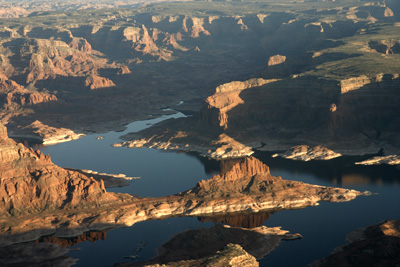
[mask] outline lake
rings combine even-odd
[[[259,262],[261,266],[305,266],[317,259],[329,255],[335,247],[345,243],[345,238],[348,233],[356,228],[378,223],[386,219],[399,219],[400,187],[400,170],[391,166],[360,166],[353,163],[366,157],[352,157],[340,158],[328,161],[300,162],[270,157],[271,153],[257,152],[253,155],[265,163],[270,167],[271,174],[285,179],[301,181],[313,184],[350,188],[362,191],[367,190],[377,194],[343,203],[322,203],[318,206],[297,210],[280,211],[270,215],[261,214],[262,222],[265,218],[264,225],[271,227],[279,226],[293,233],[300,233],[304,238],[292,241],[283,241],[279,247]],[[195,154],[171,151],[163,151],[145,148],[126,148],[114,147],[110,145],[121,141],[118,137],[127,133],[138,131],[162,120],[183,117],[182,112],[151,120],[140,121],[129,124],[124,132],[111,132],[104,134],[91,134],[74,141],[41,147],[43,153],[50,154],[54,163],[63,167],[86,169],[102,172],[117,174],[121,173],[140,178],[132,181],[129,186],[125,187],[107,189],[107,191],[128,193],[145,197],[155,197],[175,194],[194,187],[199,180],[207,179],[220,172],[220,162],[200,157]],[[209,219],[205,220],[195,217],[178,217],[161,220],[154,220],[137,223],[131,227],[111,230],[104,233],[100,239],[95,242],[81,242],[71,247],[70,257],[79,259],[77,266],[112,266],[115,262],[133,261],[124,257],[132,254],[134,250],[141,246],[138,260],[143,261],[156,257],[156,248],[169,240],[172,236],[189,229],[207,228],[215,225]],[[249,221],[254,220],[254,216],[248,215]],[[96,139],[100,135],[104,139]]]

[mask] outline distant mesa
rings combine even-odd
[[[275,56],[271,56],[268,61],[268,66],[272,66],[281,64],[285,62],[286,60],[286,56],[278,55],[273,55]]]
[[[116,86],[114,82],[111,80],[107,78],[102,77],[95,75],[91,75],[87,77],[85,81],[85,86],[90,88],[90,90],[93,90],[103,88],[115,87]]]

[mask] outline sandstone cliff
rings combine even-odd
[[[45,156],[39,151],[35,151],[15,142],[8,138],[6,128],[0,124],[0,163],[1,167],[0,174],[1,178],[0,183],[0,193],[1,197],[0,208],[0,213],[16,216],[20,216],[25,214],[36,213],[45,210],[54,210],[62,208],[72,208],[77,206],[94,205],[115,201],[115,197],[106,194],[103,182],[97,182],[93,178],[89,178],[76,172],[66,170],[56,166],[52,163],[49,156]]]
[[[29,105],[33,105],[45,102],[56,101],[58,100],[56,95],[44,92],[31,91],[26,89],[25,87],[19,84],[12,80],[8,79],[6,75],[0,73],[0,103],[5,110],[13,110],[18,108],[21,106]]]

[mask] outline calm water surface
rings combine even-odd
[[[316,259],[329,255],[336,246],[344,244],[347,233],[357,228],[378,223],[386,219],[400,219],[400,171],[393,167],[387,166],[381,167],[357,166],[352,163],[362,158],[347,158],[321,162],[307,163],[271,158],[270,154],[257,152],[255,156],[267,164],[270,168],[272,175],[281,176],[285,179],[296,180],[314,184],[351,188],[363,191],[367,190],[377,194],[367,197],[361,197],[349,202],[341,203],[322,203],[318,206],[297,210],[280,211],[273,214],[263,224],[272,227],[279,226],[293,233],[303,234],[303,239],[292,241],[284,241],[276,250],[260,261],[260,266],[305,266]],[[123,173],[129,176],[141,177],[126,187],[108,189],[108,191],[128,193],[143,196],[164,196],[177,193],[191,188],[200,180],[209,178],[220,170],[218,162],[202,158],[186,153],[167,152],[144,148],[135,149],[123,148],[112,148],[111,144],[122,141],[117,138],[125,133],[138,131],[168,117],[136,122],[128,125],[127,131],[102,134],[105,139],[97,140],[98,134],[88,135],[78,140],[40,148],[46,154],[50,154],[54,163],[64,167],[87,169],[109,173]],[[141,261],[156,257],[156,248],[167,241],[172,236],[185,230],[211,227],[215,224],[211,222],[203,223],[196,218],[171,218],[164,220],[155,220],[138,223],[128,228],[117,229],[108,231],[105,239],[94,242],[83,242],[71,247],[70,257],[79,259],[77,266],[109,266],[117,262],[132,261],[123,257],[132,254],[133,250],[142,244],[146,244],[139,254]],[[173,118],[182,117],[182,113],[169,116]]]

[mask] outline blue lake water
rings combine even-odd
[[[292,233],[299,233],[303,235],[303,239],[292,241],[283,241],[277,249],[260,261],[260,266],[305,266],[318,258],[328,256],[335,247],[345,243],[345,238],[348,233],[356,228],[378,223],[386,219],[400,219],[400,170],[390,166],[356,166],[353,162],[361,158],[346,158],[322,162],[310,163],[271,158],[269,153],[258,152],[254,155],[268,165],[273,175],[314,184],[351,188],[363,191],[367,190],[377,194],[343,203],[322,203],[318,206],[297,210],[278,211],[263,223],[269,227],[281,226]],[[184,153],[168,152],[145,148],[132,149],[128,148],[113,148],[111,144],[122,141],[117,138],[126,133],[140,130],[167,117],[131,123],[124,132],[110,132],[106,134],[93,134],[74,141],[40,148],[46,154],[50,154],[54,163],[64,167],[87,169],[109,173],[120,173],[141,178],[133,181],[128,187],[112,188],[107,191],[128,193],[143,196],[166,196],[190,189],[201,179],[207,179],[219,171],[219,162]],[[70,257],[79,259],[77,266],[110,266],[114,263],[128,261],[124,256],[131,255],[133,250],[142,242],[147,243],[139,255],[141,261],[156,257],[156,248],[167,241],[174,235],[185,230],[214,226],[212,222],[202,223],[196,218],[185,218],[179,217],[138,223],[128,228],[108,230],[106,239],[93,242],[84,242],[71,247]],[[182,117],[181,112],[170,116],[172,118]],[[97,136],[104,136],[101,140],[96,139]]]

